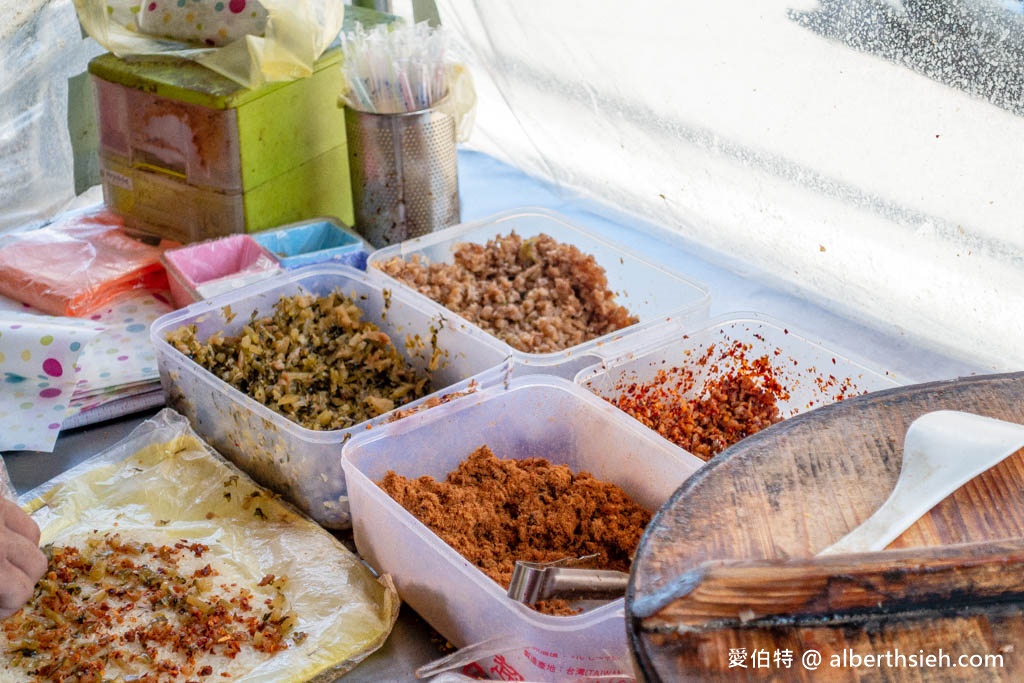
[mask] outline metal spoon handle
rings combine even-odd
[[[606,570],[562,568],[548,568],[547,572],[548,576],[540,599],[561,598],[596,599],[614,598],[624,595],[628,583],[629,575],[622,572]]]
[[[621,597],[625,592],[629,574],[616,571],[579,568],[524,562],[517,562],[514,568],[507,595],[514,600],[532,605],[541,600],[556,598],[601,599]]]

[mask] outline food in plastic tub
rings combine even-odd
[[[339,291],[319,296],[305,293],[279,299],[270,315],[254,317],[236,334],[228,336],[216,333],[201,341],[196,337],[196,325],[183,326],[166,335],[168,342],[194,362],[253,399],[302,426],[314,430],[345,429],[429,394],[428,378],[408,365],[391,338],[372,322],[365,320],[356,302]]]
[[[450,308],[522,352],[541,353],[558,351],[619,330],[637,322],[637,318],[614,302],[614,293],[608,290],[606,274],[592,256],[584,254],[575,246],[559,242],[544,233],[525,239],[514,232],[493,238],[483,245],[465,242],[456,247],[453,264],[427,263],[415,254],[410,262],[398,257],[376,264],[384,272]]]
[[[575,471],[563,464],[552,463],[540,454],[524,459],[500,458],[484,444],[471,452],[441,481],[427,475],[409,478],[390,470],[377,484],[428,528],[506,590],[512,582],[516,562],[549,563],[587,557],[587,568],[626,572],[652,512],[641,507],[613,483],[602,481],[584,470]],[[564,597],[555,596],[536,602],[535,609],[548,614],[573,614],[583,610]],[[456,508],[461,514],[451,515]]]
[[[277,258],[282,267],[290,270],[326,261],[333,261],[365,270],[368,253],[374,248],[358,235],[346,229],[334,218],[318,218],[253,233],[253,238]]]
[[[473,323],[507,344],[517,362],[534,370],[570,377],[587,363],[617,355],[618,350],[628,346],[628,337],[641,334],[652,325],[706,316],[710,296],[706,287],[643,257],[622,246],[594,236],[555,213],[542,209],[527,208],[448,228],[375,251],[368,257],[367,270],[371,275],[421,292],[432,291],[448,309],[464,318],[451,306],[468,306],[468,314],[482,323]],[[450,287],[430,287],[421,273],[423,264],[454,264],[458,253],[468,272],[496,272],[515,278],[508,287],[489,282],[479,290],[484,300],[477,303],[470,276]],[[548,240],[579,250],[568,259],[560,253],[553,261],[554,270],[540,278],[533,272],[542,268],[537,259],[545,256],[536,247]],[[599,324],[589,330],[598,336],[588,339],[585,310],[590,308]],[[585,278],[574,288],[571,282],[581,267],[592,256]],[[518,319],[536,319],[540,325],[532,331],[519,324]],[[410,285],[387,273],[404,274],[418,279]],[[556,350],[547,342],[571,340],[570,346]],[[506,257],[521,261],[514,267],[493,262]],[[511,250],[511,235],[524,242],[521,249]],[[500,330],[519,327],[513,336]],[[395,258],[410,264],[403,268]],[[516,335],[524,342],[516,346]]]
[[[441,479],[472,451],[485,443],[498,457],[520,459],[541,455],[576,472],[586,471],[599,480],[615,484],[647,511],[656,511],[702,462],[654,434],[610,405],[563,378],[541,375],[515,377],[505,386],[491,386],[438,407],[353,437],[343,448],[343,467],[348,481],[355,544],[361,556],[376,570],[390,574],[404,600],[457,648],[488,641],[512,644],[495,652],[484,645],[478,666],[485,671],[497,666],[522,680],[558,681],[596,678],[598,672],[628,680],[632,674],[623,618],[623,598],[605,602],[568,617],[543,614],[507,596],[505,590],[438,537],[377,485],[389,470],[408,478],[426,476]]]
[[[393,342],[398,352],[417,373],[428,378],[432,393],[401,407],[408,412],[425,403],[442,401],[442,397],[503,381],[507,368],[508,352],[502,345],[462,322],[450,318],[442,308],[408,292],[390,290],[370,280],[364,272],[339,264],[325,263],[282,274],[168,314],[153,322],[151,333],[167,403],[190,419],[199,435],[263,484],[276,490],[325,527],[339,529],[349,526],[347,490],[339,458],[341,445],[353,435],[392,420],[393,410],[343,429],[317,430],[306,428],[257,401],[194,362],[168,342],[168,335],[194,324],[196,341],[204,342],[214,335],[234,336],[253,319],[269,315],[280,299],[302,293],[320,297],[339,291],[354,300],[363,313],[363,320],[374,322]]]
[[[398,615],[399,599],[388,577],[377,577],[337,539],[254,482],[197,438],[185,418],[166,409],[140,425],[125,439],[21,497],[20,501],[39,526],[54,572],[40,581],[34,598],[24,610],[0,624],[0,677],[4,680],[210,680],[299,682],[336,679],[384,643]]]
[[[793,327],[762,315],[741,313],[719,318],[704,327],[679,331],[672,337],[579,372],[576,381],[671,441],[705,461],[743,438],[797,413],[870,391],[898,386],[896,378],[810,340]]]

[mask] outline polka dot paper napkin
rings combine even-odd
[[[88,346],[78,360],[75,393],[76,400],[103,395],[137,383],[149,383],[159,378],[156,355],[148,337],[152,321],[173,309],[167,291],[140,295],[116,303],[94,313],[89,320],[102,327],[103,333]]]
[[[14,316],[0,320],[0,426],[0,451],[13,450],[52,451],[73,396],[76,383],[75,365],[84,348],[102,331],[102,327],[63,322],[59,319],[40,316],[35,320]]]
[[[34,309],[0,296],[0,450],[28,450],[52,452],[62,425],[80,426],[118,415],[110,407],[125,399],[147,394],[158,403],[162,401],[155,350],[149,340],[149,330],[154,319],[174,309],[167,291],[139,294],[109,305],[85,319],[44,315]]]
[[[73,397],[65,422],[65,427],[90,424],[98,419],[117,416],[118,411],[109,409],[114,403],[123,407],[129,404],[142,408],[163,403],[163,395],[159,385],[159,374],[155,350],[149,339],[150,326],[158,317],[174,309],[167,291],[134,296],[93,314],[90,319],[104,326],[104,330],[88,345],[79,358],[75,369],[77,381]]]
[[[146,0],[141,3],[137,16],[140,32],[208,46],[223,46],[245,35],[263,35],[266,28],[268,13],[261,3],[255,0]]]

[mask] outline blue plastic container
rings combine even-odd
[[[279,228],[251,234],[259,243],[276,257],[283,268],[290,270],[313,264],[331,261],[365,270],[367,257],[372,247],[359,236],[347,230],[336,220],[329,218],[317,218],[286,225]]]

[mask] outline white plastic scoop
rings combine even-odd
[[[927,413],[912,422],[905,437],[901,470],[896,484],[890,496],[874,514],[837,542],[820,552],[818,556],[876,551],[883,549],[933,507],[965,483],[994,466],[1024,446],[1024,425],[963,412],[946,410]]]

